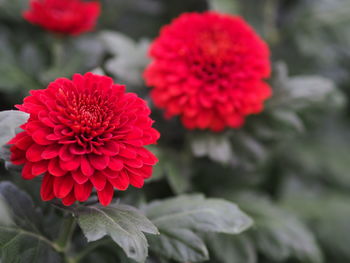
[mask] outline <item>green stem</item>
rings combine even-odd
[[[270,44],[275,44],[279,41],[279,37],[277,27],[276,25],[278,0],[266,0],[264,8],[264,28],[265,36],[267,40]]]
[[[72,236],[75,229],[76,224],[75,220],[73,216],[69,215],[64,220],[61,228],[59,237],[55,243],[61,248],[63,252],[66,252],[68,249],[69,248]]]
[[[63,39],[57,36],[58,37],[55,37],[52,45],[52,49],[53,63],[53,68],[59,68],[63,65],[63,61],[64,49]]]

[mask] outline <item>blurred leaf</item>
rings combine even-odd
[[[28,6],[28,1],[26,0],[0,0],[0,16],[2,17],[4,16],[13,19],[18,20],[22,19],[22,13]]]
[[[283,197],[283,205],[292,211],[297,213],[299,216],[309,223],[310,227],[314,232],[326,254],[335,260],[339,260],[339,262],[348,262],[350,259],[350,253],[348,246],[350,239],[349,233],[350,229],[349,221],[350,215],[350,209],[349,205],[350,199],[348,196],[336,195],[324,192],[316,193],[312,187],[305,185],[303,188],[299,187],[289,193]]]
[[[177,152],[170,150],[166,149],[152,148],[152,150],[156,155],[158,157],[159,161],[155,167],[152,177],[153,181],[161,179],[165,176],[166,179],[173,192],[176,194],[182,194],[191,189],[191,164],[190,166],[191,158],[186,154],[181,154]]]
[[[61,262],[59,255],[54,252],[55,245],[41,234],[41,224],[40,219],[42,216],[35,208],[32,200],[28,195],[9,182],[1,182],[0,187],[0,254],[2,262],[16,262],[20,263],[35,262],[40,262],[57,263]]]
[[[16,135],[16,130],[18,127],[26,122],[29,116],[28,114],[20,111],[14,110],[11,110],[7,111],[1,111],[0,114],[0,148],[2,147],[11,139]]]
[[[116,243],[122,248],[128,257],[138,262],[144,262],[148,254],[148,246],[146,238],[143,233],[156,234],[158,233],[157,229],[147,218],[134,208],[129,206],[117,204],[106,207],[92,206],[87,207],[79,206],[74,212],[80,226],[89,242],[98,240],[108,235]]]
[[[209,259],[207,249],[203,241],[198,235],[199,232],[214,232],[232,234],[238,234],[250,227],[253,221],[246,215],[234,204],[224,200],[218,199],[206,199],[201,195],[183,195],[181,196],[161,201],[156,201],[151,203],[145,207],[146,214],[150,219],[158,228],[161,234],[158,236],[149,236],[150,249],[163,256],[169,258],[182,262],[190,261],[195,262]]]
[[[101,38],[106,48],[114,57],[108,60],[106,64],[106,69],[115,76],[123,82],[132,86],[139,86],[144,84],[142,76],[144,68],[145,68],[149,61],[147,56],[147,52],[149,45],[150,41],[145,39],[141,39],[138,43],[133,40],[127,36],[121,33],[109,31],[104,31],[106,32],[101,33]]]
[[[305,225],[296,217],[292,214],[282,209],[265,199],[260,197],[244,197],[240,203],[242,208],[250,214],[254,219],[256,223],[254,228],[250,232],[251,235],[256,244],[257,249],[269,259],[279,262],[291,259],[296,259],[303,263],[307,262],[314,263],[323,262],[323,256],[315,240],[313,235]]]
[[[212,251],[216,258],[220,260],[220,262],[225,263],[257,263],[257,257],[254,244],[245,234],[241,234],[236,236],[224,234],[206,234],[206,240],[208,244],[210,251]]]
[[[210,9],[226,13],[237,14],[239,13],[238,2],[239,1],[231,0],[209,0],[209,3]]]
[[[228,136],[222,135],[223,136],[211,134],[196,134],[190,137],[190,143],[193,154],[197,157],[202,157],[207,156],[214,161],[225,164],[229,164],[234,160],[234,156]]]
[[[0,89],[10,93],[17,92],[20,87],[23,90],[27,90],[31,89],[38,88],[38,83],[31,74],[29,73],[33,71],[26,72],[26,70],[35,68],[39,66],[41,59],[41,55],[37,58],[31,58],[31,60],[23,61],[24,57],[29,55],[29,48],[30,44],[25,45],[21,50],[22,54],[18,54],[9,40],[9,33],[1,28],[0,29],[0,58],[1,56],[0,65]],[[30,52],[37,52],[33,45]],[[31,64],[32,68],[29,66]]]
[[[274,84],[274,96],[268,101],[268,109],[272,109],[278,107],[295,111],[298,111],[322,105],[322,106],[327,105],[328,108],[339,106],[344,104],[345,98],[341,92],[336,87],[335,83],[330,79],[320,76],[311,76],[313,75],[288,77],[288,72],[284,63],[280,63],[276,65]]]

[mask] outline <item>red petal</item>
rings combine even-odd
[[[53,142],[47,139],[46,140],[46,136],[52,132],[50,129],[39,129],[33,133],[32,136],[33,140],[38,144],[43,145],[48,145],[52,143],[54,143]]]
[[[119,174],[118,172],[118,176],[113,178],[108,178],[109,182],[117,189],[122,191],[127,189],[129,185],[129,178],[127,174],[123,171],[122,170]]]
[[[108,206],[112,200],[114,194],[114,190],[112,185],[109,183],[107,183],[104,189],[100,191],[97,191],[98,196],[100,203],[104,206]]]
[[[149,165],[154,165],[158,162],[158,158],[150,151],[149,150],[144,148],[141,148],[137,150],[137,154],[141,156],[142,157],[141,160],[142,160],[144,164]]]
[[[45,174],[45,175],[42,182],[40,193],[41,193],[41,197],[43,201],[47,201],[51,200],[55,197],[53,191],[53,185],[54,177],[49,174]]]
[[[33,163],[32,164],[32,171],[33,175],[40,175],[46,172],[47,172],[49,161],[44,160],[42,161],[37,162]]]
[[[73,159],[74,157],[74,156],[69,150],[69,145],[63,145],[60,149],[59,151],[59,155],[61,159],[61,160],[65,161],[69,161]]]
[[[128,169],[129,174],[135,174],[135,175],[143,177],[145,179],[150,178],[152,174],[152,170],[153,168],[154,167],[145,165],[141,168],[136,168],[126,167],[127,171]]]
[[[107,141],[104,145],[100,147],[100,150],[102,154],[110,156],[113,156],[119,153],[119,151],[120,147],[118,143],[113,141]]]
[[[11,151],[11,155],[10,159],[13,164],[18,165],[24,164],[27,161],[25,157],[25,152],[19,149],[15,146],[11,146],[10,151]]]
[[[121,149],[119,153],[119,156],[121,156],[128,159],[133,159],[137,157],[136,152],[131,150],[127,148],[123,148],[125,149]]]
[[[131,185],[137,188],[142,188],[144,184],[144,178],[135,174],[128,172],[128,174],[130,182]]]
[[[91,193],[92,189],[92,184],[89,182],[88,182],[84,184],[75,184],[74,189],[75,196],[78,201],[82,202],[86,201],[89,197]]]
[[[38,175],[33,174],[32,171],[32,164],[31,162],[27,162],[24,166],[22,170],[22,175],[23,179],[28,180],[30,180],[38,176]]]
[[[109,163],[110,157],[105,155],[99,155],[91,154],[88,156],[91,164],[94,168],[98,170],[102,170],[106,168],[107,167]]]
[[[76,198],[74,194],[74,193],[73,189],[66,197],[62,198],[62,201],[63,205],[67,206],[71,206],[76,200]]]
[[[32,144],[28,149],[26,153],[26,156],[27,160],[32,161],[30,162],[35,162],[39,161],[43,159],[41,156],[42,152],[45,150],[45,146],[40,145],[36,144]]]
[[[125,165],[135,168],[141,168],[143,166],[143,162],[139,159],[125,159],[124,162]]]
[[[74,181],[71,175],[69,174],[64,176],[54,178],[54,193],[57,198],[63,198],[67,196],[71,191],[73,187],[74,183]]]
[[[94,171],[93,167],[90,164],[86,157],[87,156],[82,156],[81,159],[81,170],[83,174],[89,177],[92,175],[93,175]]]
[[[75,155],[82,155],[87,153],[87,152],[86,148],[83,147],[77,144],[71,144],[69,147],[70,152]]]
[[[55,176],[62,176],[66,174],[66,173],[68,173],[60,168],[58,158],[53,158],[55,159],[51,159],[49,163],[48,169],[49,173]]]
[[[124,167],[123,163],[120,159],[114,158],[110,158],[109,166],[108,167],[113,170],[115,171],[119,171],[122,170],[123,166]]]
[[[59,153],[59,151],[61,147],[59,144],[54,144],[47,146],[43,152],[42,151],[41,157],[44,159],[51,159],[57,157]]]
[[[80,184],[84,184],[87,180],[88,181],[89,178],[87,176],[83,175],[83,173],[79,170],[75,171],[70,172],[72,173],[72,176],[76,183]]]
[[[61,159],[59,163],[62,170],[69,171],[73,171],[79,168],[80,164],[80,160],[81,160],[80,156],[74,156],[74,158],[68,161],[65,161]]]
[[[89,178],[92,183],[96,189],[100,191],[101,190],[105,188],[106,182],[106,176],[99,172],[95,172],[94,175]]]
[[[33,141],[30,136],[25,136],[21,138],[15,143],[15,145],[16,147],[22,150],[27,150],[33,143]]]
[[[27,132],[23,131],[25,132],[21,132],[19,133],[8,142],[7,143],[7,144],[12,145],[16,143],[21,139],[27,136]]]

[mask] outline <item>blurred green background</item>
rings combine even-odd
[[[213,9],[243,16],[269,44],[272,53],[273,75],[270,81],[274,91],[274,97],[267,103],[266,110],[262,115],[250,117],[243,129],[216,135],[204,132],[186,132],[177,120],[165,121],[157,109],[152,113],[163,136],[157,150],[161,161],[152,181],[144,189],[148,200],[185,192],[202,192],[209,196],[221,197],[237,202],[241,208],[255,219],[256,225],[245,234],[235,237],[209,237],[209,247],[213,255],[209,262],[240,263],[307,262],[350,263],[350,136],[349,109],[346,102],[350,94],[350,0],[344,0],[117,0],[103,0],[103,11],[95,31],[80,37],[64,39],[59,42],[47,32],[29,24],[22,18],[21,13],[28,5],[27,0],[0,0],[0,110],[13,109],[31,89],[45,88],[49,82],[58,77],[69,77],[74,73],[83,73],[89,71],[103,72],[115,78],[117,82],[127,84],[128,89],[148,99],[148,88],[143,85],[142,72],[149,60],[146,55],[148,44],[158,33],[162,25],[166,24],[183,12]],[[8,174],[2,166],[2,174]]]

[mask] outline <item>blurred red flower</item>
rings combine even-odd
[[[45,90],[33,90],[22,105],[17,105],[18,109],[30,114],[29,120],[20,127],[24,130],[9,142],[11,146],[11,161],[16,165],[24,164],[22,175],[24,179],[32,179],[45,173],[41,188],[42,200],[47,201],[56,198],[61,198],[64,205],[71,205],[77,200],[82,202],[87,200],[91,193],[93,186],[96,190],[101,204],[105,206],[110,203],[114,194],[114,188],[121,190],[126,190],[130,184],[141,189],[145,179],[150,177],[152,173],[152,166],[157,163],[157,158],[143,146],[155,143],[159,137],[159,133],[151,127],[153,122],[149,116],[150,112],[146,102],[132,93],[125,93],[124,86],[114,84],[111,78],[88,73],[84,75],[75,74],[72,80],[61,78],[53,82]]]
[[[263,80],[270,76],[269,48],[265,43],[241,17],[210,12],[205,13],[188,13],[184,14],[162,29],[160,35],[151,45],[150,52],[153,62],[149,65],[144,74],[147,85],[154,87],[151,94],[153,101],[157,107],[165,109],[167,117],[180,115],[184,126],[188,129],[210,129],[214,131],[220,131],[227,127],[237,128],[243,125],[245,116],[262,112],[264,100],[271,96],[271,88]]]
[[[100,13],[101,6],[99,2],[86,2],[79,0],[31,0],[30,5],[30,9],[24,12],[23,15],[26,20],[33,24],[38,25],[50,31],[61,34],[74,35],[78,35],[85,32],[90,31],[95,27],[96,21]]]

